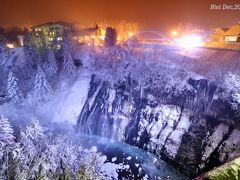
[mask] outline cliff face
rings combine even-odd
[[[87,99],[79,116],[78,123],[78,128],[81,133],[92,134],[113,139],[130,144],[154,153],[183,172],[193,177],[233,159],[240,155],[240,132],[238,129],[238,124],[230,105],[219,98],[219,88],[214,84],[209,82],[205,79],[196,80],[192,79],[188,79],[188,84],[194,89],[194,93],[186,92],[179,95],[170,95],[156,89],[149,89],[137,88],[137,81],[130,78],[113,85],[109,82],[100,79],[93,75],[91,81]]]

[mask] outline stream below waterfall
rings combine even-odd
[[[176,170],[176,169],[157,157],[153,154],[145,151],[139,148],[123,143],[108,139],[96,136],[92,136],[80,135],[79,142],[84,148],[90,148],[94,146],[96,147],[98,151],[107,156],[107,162],[112,162],[116,164],[119,164],[126,167],[117,171],[118,175],[118,179],[151,179],[156,180],[160,179],[164,180],[168,179],[169,180],[187,180],[188,178]]]

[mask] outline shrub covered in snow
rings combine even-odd
[[[0,175],[1,179],[18,179],[22,180],[39,179],[97,179],[106,180],[111,178],[106,172],[103,166],[106,160],[106,156],[101,155],[94,147],[90,150],[84,149],[78,144],[70,142],[66,136],[62,135],[54,135],[52,133],[45,131],[40,125],[37,119],[33,119],[30,125],[25,128],[27,129],[20,130],[20,134],[16,132],[16,137],[14,136],[14,132],[7,118],[1,116],[0,121]]]
[[[227,93],[230,94],[231,98],[230,100],[231,104],[231,105],[233,109],[238,111],[239,114],[240,112],[240,75],[239,75],[235,73],[229,73],[225,75],[224,81],[223,86],[224,84],[224,88],[226,88]]]
[[[115,83],[126,80],[127,78],[131,78],[138,83],[138,88],[144,88],[157,89],[162,91],[166,93],[174,94],[178,94],[187,91],[193,91],[192,87],[188,84],[187,80],[191,77],[195,77],[196,75],[190,72],[187,72],[177,66],[165,63],[155,59],[154,60],[155,54],[147,52],[135,53],[128,49],[127,50],[120,47],[111,48],[111,52],[106,52],[105,56],[99,57],[95,64],[93,68],[93,72],[98,75],[105,80]]]

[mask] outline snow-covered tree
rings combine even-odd
[[[44,153],[45,147],[45,137],[43,133],[42,127],[40,125],[38,120],[37,119],[33,119],[30,126],[27,127],[25,132],[21,132],[21,137],[20,141],[21,145],[20,162],[20,173],[19,175],[20,179],[32,179],[37,178],[40,173],[42,164],[44,160],[45,156],[45,151]]]
[[[94,179],[94,177],[98,177],[98,179],[107,179],[107,175],[102,168],[107,158],[106,156],[101,155],[101,153],[98,153],[96,147],[92,147],[90,150],[84,149],[81,154],[81,158],[79,159],[80,163],[80,168],[78,173],[80,174],[84,174],[87,179]]]
[[[15,138],[13,134],[13,130],[10,125],[7,118],[2,116],[0,120],[0,179],[17,179],[21,180],[42,179],[95,179],[96,177],[100,180],[110,179],[103,168],[103,166],[106,160],[106,156],[101,155],[101,153],[98,153],[96,147],[89,150],[83,149],[80,145],[73,143],[64,135],[54,134],[48,131],[47,132],[42,128],[37,119],[33,119],[30,124],[25,130],[21,130],[18,143],[15,142]]]
[[[18,146],[15,142],[14,140],[15,138],[13,134],[13,130],[7,118],[3,117],[3,115],[1,115],[0,120],[0,177],[1,179],[5,179],[8,174],[8,170],[11,166],[12,165],[11,162],[16,156],[18,151]]]
[[[1,114],[0,121],[0,146],[1,144],[0,149],[0,159],[2,158],[5,152],[11,152],[15,147],[14,137],[13,134],[13,130],[7,118],[6,118],[2,115]]]
[[[68,30],[64,30],[62,36],[63,37],[62,44],[62,53],[64,57],[66,53],[67,54],[73,55],[77,50],[76,48],[78,48],[76,42],[73,38],[73,34]]]
[[[72,57],[69,53],[65,52],[64,55],[63,68],[63,72],[64,74],[73,78],[75,78],[77,70],[75,65],[74,64]]]
[[[44,64],[43,69],[45,73],[48,80],[52,81],[52,77],[58,72],[58,67],[56,59],[53,51],[52,50],[48,52],[48,56],[47,59]]]
[[[75,47],[76,47],[74,43],[70,32],[64,31],[63,33],[62,50],[63,62],[62,67],[62,71],[63,75],[65,75],[69,76],[73,78],[75,78],[76,74],[77,68],[74,64],[73,58],[72,54],[73,55],[75,51]]]
[[[51,86],[47,80],[45,75],[41,67],[39,66],[38,65],[38,70],[35,78],[34,85],[34,86],[30,93],[28,97],[30,103],[33,104],[41,104],[46,102],[50,100],[53,94],[53,92]]]
[[[8,77],[7,92],[7,99],[9,99],[12,101],[10,102],[17,103],[22,103],[23,101],[23,95],[21,91],[18,86],[17,80],[18,80],[15,76],[14,78],[12,71],[10,71]]]
[[[8,60],[7,56],[8,58],[7,48],[5,47],[6,39],[6,38],[0,35],[0,56],[1,62],[0,60],[0,65],[3,66],[7,63],[7,58]]]
[[[61,145],[62,146],[58,148],[57,156],[58,158],[56,159],[61,168],[61,173],[67,172],[73,175],[74,175],[79,168],[79,155],[82,153],[78,151],[81,149],[83,149],[78,146],[79,145],[75,145],[69,142],[69,140],[65,138],[65,141],[60,143]]]
[[[33,35],[29,32],[26,32],[24,35],[23,40],[24,44],[23,46],[23,50],[25,55],[26,61],[28,66],[34,66],[38,63],[39,59],[39,53],[37,49],[36,43],[35,43]]]
[[[48,63],[49,61],[48,65],[48,69],[49,73],[56,74],[58,72],[58,68],[55,56],[53,51],[49,51],[48,56]]]
[[[225,76],[224,81],[224,86],[227,90],[228,94],[229,92],[232,98],[232,102],[231,103],[232,107],[234,110],[238,110],[239,112],[240,98],[240,75],[233,73],[229,73]]]

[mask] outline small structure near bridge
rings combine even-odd
[[[240,44],[240,21],[239,24],[233,26],[223,34],[225,42],[239,42]]]
[[[206,44],[207,47],[220,48],[231,49],[235,50],[240,50],[240,21],[238,24],[231,26],[233,27],[227,28],[217,28],[213,33],[211,39],[211,41],[207,43]]]
[[[230,29],[228,28],[219,28],[215,29],[215,30],[212,35],[211,40],[213,42],[223,42],[224,40],[224,34]]]

